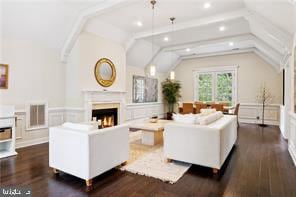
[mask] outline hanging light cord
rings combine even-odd
[[[170,19],[172,26],[172,32],[171,39],[173,42],[174,30],[174,25],[175,17],[171,17]],[[171,67],[173,67],[173,54],[171,50],[171,57],[170,55],[171,59]]]
[[[154,12],[156,1],[155,0],[151,0],[152,8],[152,36],[151,41],[152,39],[152,53],[151,54],[153,58],[154,46],[154,22],[155,10]]]

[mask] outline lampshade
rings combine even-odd
[[[150,74],[151,76],[155,76],[156,72],[156,67],[153,65],[151,65],[150,68]]]
[[[170,79],[173,80],[175,79],[175,73],[176,72],[172,71],[170,73]]]

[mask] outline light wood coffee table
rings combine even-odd
[[[142,130],[142,139],[141,137],[142,144],[154,146],[153,145],[159,144],[163,142],[163,137],[164,125],[169,122],[172,122],[169,120],[158,120],[158,122],[156,123],[152,123],[148,121],[150,120],[146,120],[141,122],[136,122],[131,125],[130,128],[140,130]]]

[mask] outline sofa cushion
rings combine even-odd
[[[87,124],[80,124],[68,122],[67,122],[62,125],[62,126],[66,128],[75,130],[88,131],[94,130],[96,129],[93,125]]]
[[[192,114],[173,114],[173,119],[175,122],[189,124],[195,124],[196,122],[196,115]]]
[[[212,109],[210,108],[208,109],[202,109],[200,110],[201,114],[200,112],[201,116],[207,116],[216,112],[216,109]]]
[[[223,113],[219,111],[214,113],[213,113],[207,116],[205,116],[201,117],[199,123],[200,121],[200,125],[206,125],[210,124],[223,117]]]

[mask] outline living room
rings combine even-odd
[[[36,196],[139,196],[159,195],[169,196],[295,196],[296,168],[295,64],[296,38],[296,2],[292,0],[255,1],[249,0],[182,0],[158,0],[154,1],[132,0],[51,0],[41,1],[1,0],[0,5],[0,131],[0,192],[24,192]]]

